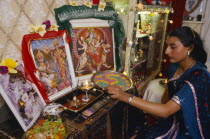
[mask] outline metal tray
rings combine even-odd
[[[127,76],[121,73],[109,70],[105,70],[107,71],[101,71],[94,74],[91,79],[94,84],[99,87],[102,88],[107,87],[109,85],[117,85],[124,91],[130,90],[132,88],[133,84],[132,80]]]

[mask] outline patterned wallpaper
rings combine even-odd
[[[21,61],[21,46],[22,38],[25,34],[29,34],[29,30],[30,24],[42,24],[42,22],[46,20],[50,20],[52,24],[56,24],[56,22],[54,16],[54,8],[57,8],[70,3],[69,2],[68,0],[0,0],[0,54],[0,61],[2,57],[3,58],[11,58],[16,60]]]

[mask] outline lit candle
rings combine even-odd
[[[124,71],[123,73],[124,75],[128,75],[127,72]]]

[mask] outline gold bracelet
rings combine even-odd
[[[130,104],[134,97],[131,93],[130,96],[128,100],[128,104]]]

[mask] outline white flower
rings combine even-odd
[[[55,25],[51,25],[50,30],[53,31],[58,31],[58,27],[60,26]]]
[[[78,2],[74,0],[72,0],[71,2],[70,0],[70,5],[74,6],[78,6]]]
[[[98,11],[104,11],[104,10],[106,6],[106,2],[100,2],[98,6]]]
[[[46,25],[36,25],[35,28],[36,32],[40,34],[41,36],[45,36],[44,35],[46,32],[45,27],[46,29]]]
[[[30,33],[35,33],[36,31],[35,26],[31,24],[30,27]]]
[[[85,5],[90,8],[92,8],[92,1],[90,2],[84,1],[84,5]]]

